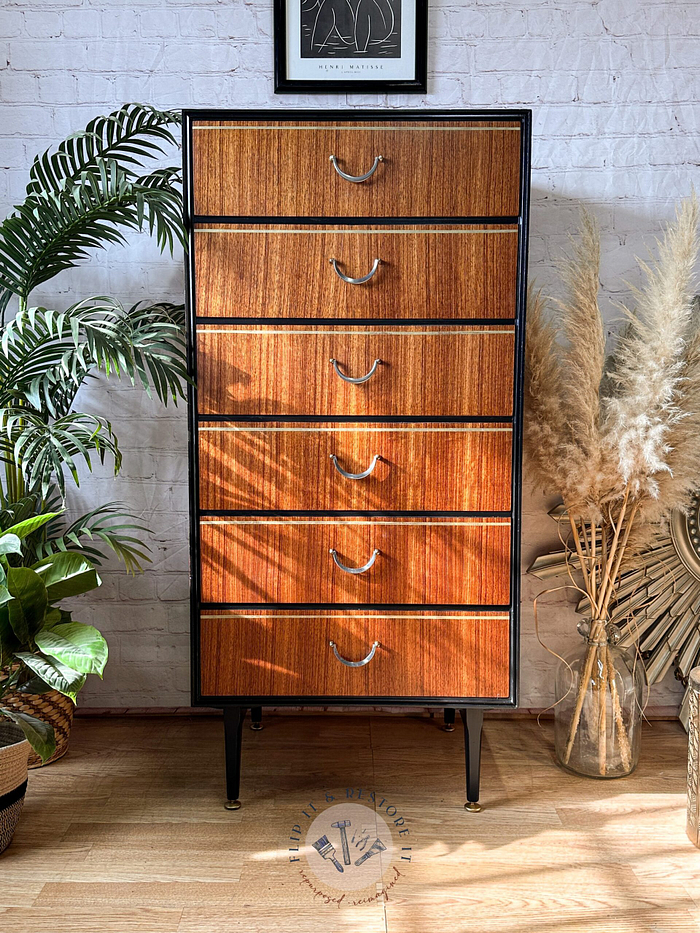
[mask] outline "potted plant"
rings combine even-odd
[[[41,560],[32,567],[10,566],[10,555],[21,555],[21,540],[53,517],[49,515],[34,518],[18,524],[0,537],[0,668],[4,673],[0,680],[0,854],[9,844],[20,815],[26,790],[29,750],[41,761],[52,760],[56,750],[54,731],[51,725],[21,709],[9,698],[42,693],[54,688],[73,702],[88,673],[102,674],[107,658],[107,644],[96,628],[73,621],[71,614],[55,605],[62,599],[83,593],[100,584],[91,562],[77,553],[59,552]]]
[[[163,250],[172,250],[176,242],[184,243],[180,168],[164,167],[143,171],[143,161],[163,155],[162,143],[174,143],[180,114],[129,103],[112,114],[92,120],[84,130],[34,159],[24,200],[0,226],[0,454],[5,476],[0,476],[0,530],[20,541],[7,552],[8,571],[14,579],[20,571],[33,585],[50,580],[46,618],[54,639],[56,626],[78,624],[61,617],[60,600],[72,594],[79,578],[88,589],[100,584],[95,569],[108,551],[118,554],[128,571],[140,570],[148,549],[134,533],[147,530],[136,518],[112,501],[68,522],[64,514],[67,477],[78,485],[81,466],[91,470],[93,459],[111,459],[116,476],[123,460],[111,423],[101,415],[76,408],[78,390],[93,373],[130,380],[166,403],[182,397],[187,376],[183,306],[160,302],[125,307],[116,299],[102,296],[84,299],[66,308],[31,307],[31,291],[87,257],[89,250],[126,241],[126,230],[148,230]],[[60,738],[67,738],[74,700],[87,672],[74,669],[75,677],[63,679],[37,659],[35,634],[50,637],[43,621],[29,642],[15,631],[1,665],[6,710],[55,719]],[[71,586],[51,575],[64,571],[73,573]],[[85,627],[66,632],[86,637]],[[14,316],[10,313],[13,296],[17,299]]]
[[[617,337],[612,355],[606,355],[606,336],[598,302],[600,246],[597,226],[586,214],[572,253],[562,266],[569,297],[558,303],[557,319],[551,317],[540,294],[531,295],[528,312],[525,441],[534,478],[545,489],[558,492],[563,501],[560,520],[567,551],[568,586],[581,593],[591,620],[580,627],[587,645],[559,666],[555,712],[555,743],[559,763],[574,771],[598,777],[618,777],[631,773],[638,759],[642,676],[642,658],[617,648],[617,631],[610,621],[610,608],[616,601],[620,577],[675,509],[687,510],[695,490],[700,486],[700,327],[694,309],[694,271],[700,251],[698,204],[694,196],[682,203],[658,248],[658,260],[640,264],[646,281],[642,289],[634,290],[635,310],[621,305],[627,324]]]

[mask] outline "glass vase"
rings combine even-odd
[[[619,632],[615,627],[600,620],[578,624],[584,641],[577,651],[560,663],[556,679],[555,732],[555,750],[558,761],[565,768],[577,774],[599,778],[617,778],[630,774],[637,765],[640,747],[643,680],[642,665],[632,652],[618,646]]]

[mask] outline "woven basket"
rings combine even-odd
[[[27,761],[30,747],[20,727],[8,721],[0,720],[0,854],[8,847],[11,841],[22,810],[27,783]]]
[[[56,742],[56,751],[43,765],[48,764],[59,759],[67,753],[73,717],[74,705],[70,699],[57,691],[50,691],[39,695],[9,692],[3,697],[3,704],[12,709],[29,714],[51,725],[54,730]],[[40,756],[32,751],[29,756],[28,768],[33,769],[43,766]]]

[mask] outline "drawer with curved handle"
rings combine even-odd
[[[411,121],[334,123],[330,122],[252,121],[195,121],[192,128],[192,155],[194,186],[194,211],[196,215],[255,217],[341,217],[345,216],[414,217],[514,217],[519,211],[521,144],[519,121]]]
[[[203,518],[200,527],[201,565],[201,598],[204,603],[413,604],[508,606],[510,598],[511,525],[506,518],[427,518],[417,515],[407,518],[325,518],[289,517]]]
[[[512,426],[493,424],[345,424],[225,423],[207,422],[199,426],[200,509],[209,510],[254,510],[507,511],[511,506]]]
[[[225,225],[201,224],[194,229],[195,286],[197,313],[201,317],[397,319],[515,318],[516,312],[518,225],[403,225],[393,227],[366,224],[350,226],[307,225]]]
[[[341,614],[331,611],[262,611],[213,609],[201,613],[200,630],[201,682],[202,696],[269,697],[273,696],[386,697],[507,697],[509,693],[510,649],[508,613],[441,613],[426,611],[397,614],[350,611]]]
[[[283,328],[230,325],[208,325],[198,328],[198,408],[200,415],[338,415],[434,417],[492,416],[508,418],[512,414],[514,329],[505,325],[417,328],[323,326]]]

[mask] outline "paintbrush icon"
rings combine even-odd
[[[326,860],[330,860],[334,865],[338,872],[344,873],[344,869],[338,860],[334,857],[336,849],[326,836],[324,835],[312,845],[318,852],[321,857]]]
[[[365,862],[365,861],[381,852],[386,850],[386,846],[377,838],[368,851],[354,862],[355,866],[359,866]]]

